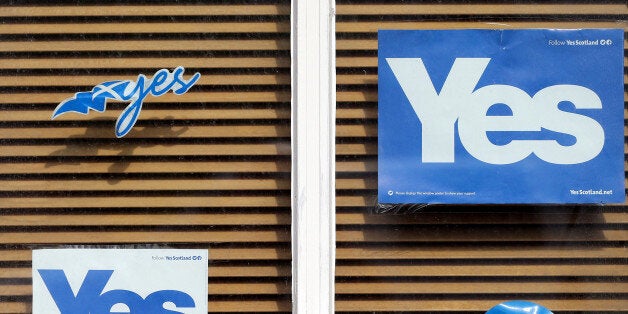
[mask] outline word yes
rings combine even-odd
[[[65,100],[59,104],[52,114],[52,119],[66,112],[74,112],[84,114],[88,114],[90,109],[100,112],[104,112],[107,100],[110,99],[121,101],[130,101],[130,103],[123,111],[117,120],[115,133],[117,137],[122,137],[126,135],[135,124],[141,111],[144,100],[149,94],[155,96],[162,96],[171,90],[175,95],[181,95],[185,93],[197,82],[200,77],[200,73],[195,73],[188,81],[182,77],[185,70],[181,65],[170,72],[166,69],[162,69],[156,72],[152,79],[147,78],[144,74],[140,74],[135,81],[127,80],[120,80],[104,82],[96,86],[90,91],[77,93],[72,97]]]
[[[421,58],[386,58],[388,63],[420,121],[422,126],[422,161],[428,163],[454,163],[455,130],[454,126],[457,120],[459,137],[464,147],[472,156],[481,161],[492,164],[511,164],[522,160],[533,153],[546,162],[557,164],[579,164],[595,158],[602,150],[605,138],[602,126],[595,120],[587,116],[563,111],[558,108],[560,102],[570,102],[578,109],[602,109],[602,103],[597,94],[591,90],[577,85],[555,85],[544,88],[531,97],[524,91],[511,85],[490,85],[475,89],[491,58],[457,58],[454,63],[439,94],[437,92]],[[574,136],[576,140],[575,144],[568,146],[560,145],[556,140],[512,140],[506,145],[495,145],[488,139],[487,132],[494,131],[542,131],[542,128]],[[488,109],[495,104],[503,104],[508,106],[512,112],[511,116],[487,116]]]
[[[143,314],[174,314],[183,312],[169,310],[164,308],[164,303],[172,303],[178,308],[195,308],[195,303],[191,296],[183,292],[175,290],[162,290],[151,293],[145,298],[132,291],[119,289],[102,292],[114,271],[110,270],[89,270],[81,286],[76,294],[72,290],[63,270],[47,270],[40,269],[38,271],[57,306],[62,314],[107,314],[111,313],[120,314],[124,313]],[[122,303],[128,307],[129,312],[111,312],[113,307]]]

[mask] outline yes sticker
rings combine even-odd
[[[623,30],[537,30],[379,31],[379,203],[624,203]]]
[[[175,250],[141,249],[137,250],[91,249],[59,249],[55,250],[37,250],[33,252],[33,314],[102,314],[107,313],[196,314],[207,313],[208,269],[208,250]]]
[[[73,112],[86,115],[91,110],[102,112],[106,111],[106,106],[107,100],[127,101],[131,103],[123,110],[116,123],[115,133],[117,137],[123,137],[130,131],[135,124],[139,116],[145,99],[148,95],[161,96],[170,91],[177,95],[185,94],[199,79],[202,74],[196,73],[189,79],[184,79],[183,76],[185,70],[181,65],[171,72],[166,69],[162,69],[156,72],[154,76],[150,79],[141,73],[135,81],[127,80],[120,80],[104,82],[96,86],[90,91],[77,93],[72,97],[65,100],[57,106],[52,115],[51,120],[67,112]]]
[[[516,301],[510,301],[504,302],[492,308],[484,314],[554,314],[549,310],[542,306],[532,302],[526,301],[514,300]]]

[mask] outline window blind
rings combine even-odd
[[[557,313],[618,313],[626,310],[627,284],[626,224],[628,217],[626,205],[593,206],[432,206],[410,215],[370,215],[377,203],[377,29],[535,28],[627,28],[628,7],[624,1],[411,1],[337,0],[337,6],[337,231],[336,310],[340,313],[484,313],[493,306],[508,300],[527,300],[539,303]]]
[[[0,257],[0,313],[31,313],[31,250],[50,247],[156,247],[209,249],[209,312],[289,312],[291,308],[290,193],[290,1],[9,1],[0,6]],[[161,68],[172,70],[179,65],[185,67],[185,79],[197,71],[202,75],[198,83],[185,95],[148,96],[136,126],[123,139],[114,137],[115,120],[127,104],[111,102],[104,113],[91,112],[87,115],[65,114],[50,122],[51,113],[61,101],[102,82],[121,79],[135,80],[140,73],[150,77]]]

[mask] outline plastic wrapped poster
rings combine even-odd
[[[196,314],[207,313],[208,297],[208,250],[140,249],[51,249],[33,251],[33,314],[76,313],[173,313]]]
[[[378,73],[378,124],[378,202],[384,207],[394,204],[489,204],[592,204],[623,203],[625,199],[624,148],[623,29],[581,29],[575,30],[527,29],[518,30],[379,30]]]

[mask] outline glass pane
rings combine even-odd
[[[0,312],[31,313],[31,250],[40,248],[73,246],[130,248],[141,247],[194,248],[209,250],[209,312],[287,312],[291,311],[290,110],[290,1],[130,1],[10,1],[0,6],[1,25],[0,112],[0,175],[2,182],[0,209]],[[186,93],[175,94],[176,84],[160,91],[156,86],[141,105],[124,111],[131,101],[116,101],[113,95],[103,112],[91,110],[85,115],[70,111],[50,119],[58,104],[80,92],[95,92],[94,85],[115,80],[138,81],[141,74],[151,81],[160,69],[167,69],[171,80],[178,66],[185,69],[179,80],[190,80],[197,71],[202,76]],[[138,113],[136,124],[128,123]],[[127,120],[117,118],[126,113]]]
[[[378,29],[541,28],[625,28],[626,2],[614,1],[542,5],[543,1],[517,5],[510,1],[465,1],[464,5],[451,1],[405,1],[337,0],[337,171],[337,213],[336,312],[341,313],[484,313],[492,307],[507,300],[530,300],[559,313],[576,312],[596,313],[626,310],[626,305],[620,283],[627,256],[624,244],[627,205],[601,206],[484,206],[475,205],[411,207],[395,212],[377,214],[378,140]]]

